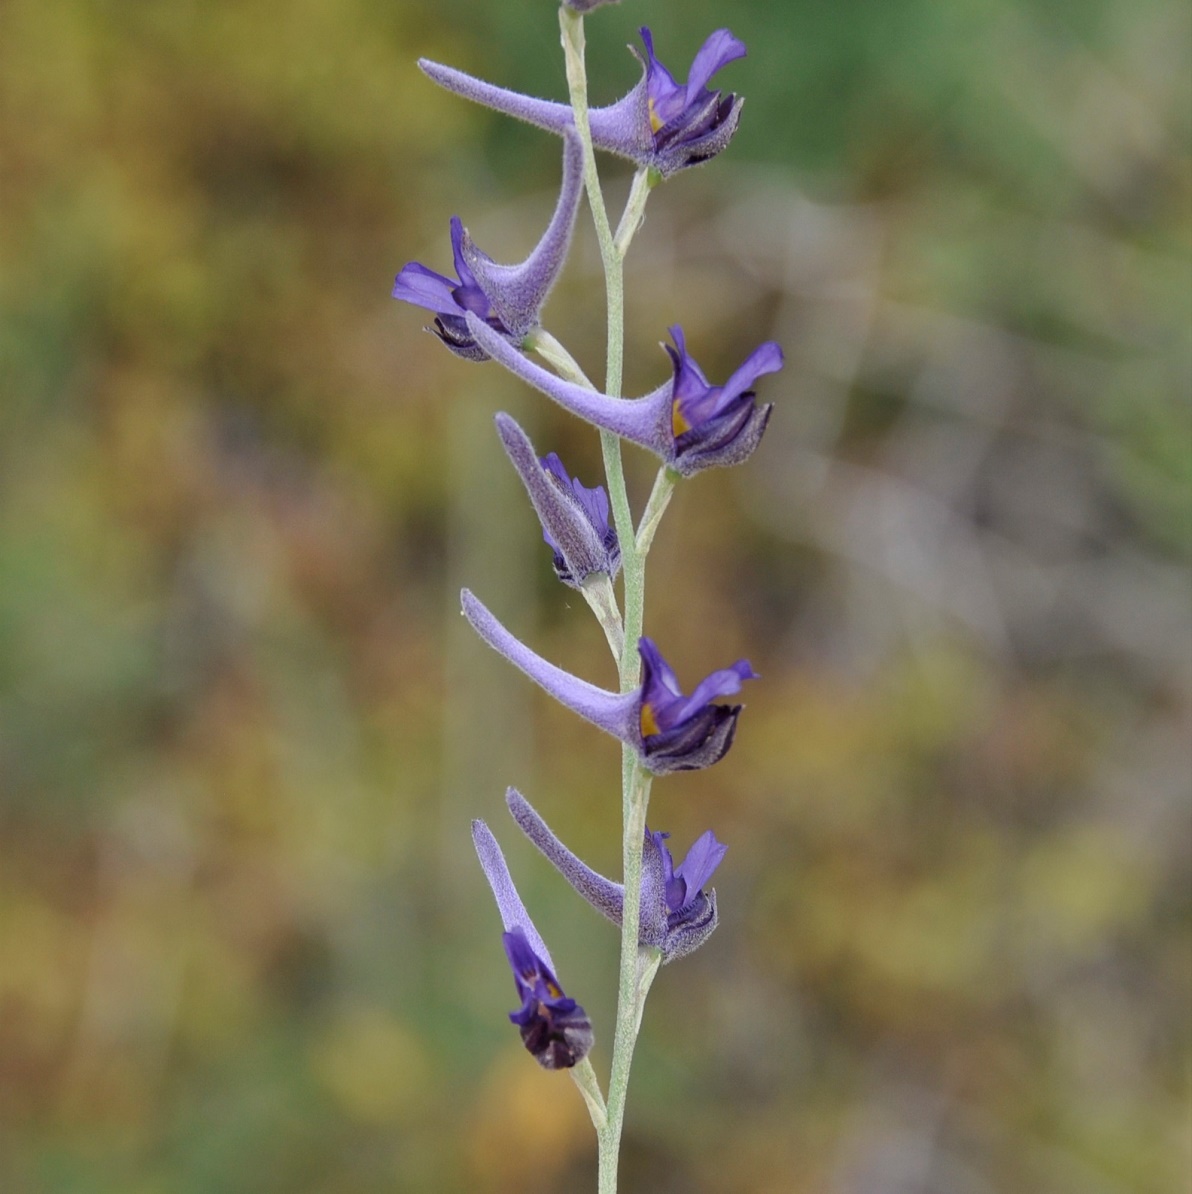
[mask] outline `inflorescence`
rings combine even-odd
[[[715,31],[698,51],[683,84],[657,58],[650,29],[642,28],[641,80],[623,98],[608,106],[586,109],[586,78],[577,90],[574,71],[582,71],[582,16],[611,0],[566,0],[560,14],[572,91],[570,103],[532,98],[423,59],[418,65],[437,84],[467,99],[554,133],[563,140],[562,181],[553,216],[535,248],[520,265],[500,265],[476,246],[458,216],[449,223],[455,278],[411,261],[397,275],[392,296],[433,312],[432,332],[456,355],[475,362],[494,362],[602,432],[609,488],[581,484],[554,452],[541,456],[517,421],[496,413],[496,432],[536,511],[558,580],[583,593],[601,621],[621,669],[621,691],[607,691],[550,663],[511,633],[470,591],[461,592],[462,612],[481,639],[567,708],[620,741],[625,746],[625,882],[599,875],[563,844],[525,797],[509,787],[506,806],[518,827],[584,899],[623,931],[622,986],[607,1109],[595,1081],[579,1080],[601,1139],[602,1191],[606,1186],[606,1144],[615,1152],[632,1041],[623,1043],[626,1022],[635,1034],[653,970],[700,947],[718,925],[716,891],[706,886],[728,850],[709,829],[700,836],[677,865],[666,843],[669,835],[644,824],[651,777],[712,766],[729,752],[743,706],[721,701],[758,676],[744,658],[709,674],[687,694],[653,639],[641,633],[640,569],[673,486],[704,469],[742,464],[758,449],[773,407],[756,399],[757,380],[782,368],[783,352],[774,342],[764,342],[721,384],[711,383],[690,354],[682,328],[670,327],[670,375],[646,396],[628,399],[595,389],[542,324],[542,309],[567,259],[582,191],[604,217],[591,151],[600,150],[634,162],[639,206],[612,247],[602,242],[606,273],[619,268],[651,187],[685,169],[706,162],[727,148],[739,124],[743,99],[711,87],[713,76],[747,52],[727,28]],[[547,1070],[583,1066],[595,1038],[585,1008],[565,994],[549,951],[525,909],[495,838],[483,820],[472,825],[474,846],[501,913],[504,946],[520,1006],[509,1015],[531,1055]],[[620,465],[620,440],[645,448],[661,462],[655,493],[632,541]],[[610,362],[619,361],[621,328],[610,297]],[[624,564],[625,614],[622,618],[612,586]]]

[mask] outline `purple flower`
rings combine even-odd
[[[728,850],[709,830],[699,837],[677,869],[665,844],[668,834],[647,830],[643,847],[643,876],[639,926],[639,945],[660,949],[664,964],[694,951],[708,939],[718,922],[715,890],[702,890]],[[515,788],[507,790],[507,807],[525,834],[583,898],[613,923],[620,925],[623,919],[624,888],[589,868],[556,837],[538,813]]]
[[[549,952],[530,919],[514,886],[505,860],[493,835],[483,821],[475,820],[472,824],[474,844],[483,869],[495,896],[506,931],[501,938],[513,973],[521,1007],[509,1015],[510,1021],[518,1025],[523,1042],[539,1064],[548,1069],[570,1068],[583,1059],[591,1049],[594,1039],[591,1025],[582,1007],[566,996],[554,974]]]
[[[582,14],[608,3],[619,3],[621,0],[564,0],[566,6],[577,12]]]
[[[417,262],[408,263],[397,275],[391,296],[435,312],[434,326],[430,329],[458,356],[479,362],[488,358],[469,331],[466,317],[471,313],[495,334],[517,345],[538,325],[540,311],[566,259],[582,188],[582,151],[574,130],[564,128],[563,180],[555,212],[541,240],[525,261],[517,266],[499,265],[475,246],[459,218],[451,217],[451,239],[456,279],[446,277]]]
[[[565,672],[537,655],[506,630],[483,604],[466,589],[461,593],[462,612],[483,639],[557,700],[593,724],[635,748],[646,768],[655,774],[706,768],[721,759],[731,746],[742,705],[727,706],[710,703],[713,698],[737,693],[743,681],[757,678],[747,660],[738,660],[729,668],[714,672],[700,683],[690,697],[683,696],[673,672],[649,638],[640,638],[638,646],[645,674],[640,688],[627,693],[611,693]]]
[[[594,574],[606,574],[613,579],[620,567],[620,550],[615,529],[610,525],[608,497],[603,487],[587,488],[568,475],[558,456],[553,453],[540,459],[522,428],[506,413],[498,413],[495,419],[500,437],[510,459],[521,478],[542,525],[544,541],[553,549],[555,570],[560,580],[571,587],[581,588],[586,578]]]
[[[746,46],[726,29],[716,30],[698,51],[685,84],[679,84],[655,56],[651,32],[646,26],[640,30],[647,57],[630,48],[644,68],[642,80],[625,96],[614,104],[589,111],[593,146],[627,158],[666,177],[686,167],[705,162],[725,148],[737,130],[743,98],[708,88],[709,80],[722,67],[746,54]],[[419,66],[434,82],[464,97],[558,134],[572,123],[571,105],[529,97],[488,83],[448,67],[421,58]]]
[[[687,477],[707,467],[736,465],[745,461],[761,442],[773,405],[758,405],[752,387],[759,377],[782,369],[783,351],[774,341],[766,342],[754,350],[723,386],[712,386],[686,350],[682,328],[670,328],[676,347],[665,346],[673,365],[673,376],[652,393],[637,399],[614,398],[564,380],[535,364],[499,337],[474,316],[468,316],[468,328],[478,345],[507,369],[580,418],[651,450],[676,472]]]

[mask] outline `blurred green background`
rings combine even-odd
[[[485,816],[499,836],[568,988],[593,1014],[602,1075],[611,1038],[617,933],[578,902],[503,814],[504,785],[515,782],[591,863],[615,873],[618,851],[617,744],[564,714],[475,641],[456,612],[463,582],[547,656],[601,684],[614,681],[599,631],[553,576],[535,522],[491,428],[493,411],[508,408],[590,484],[599,475],[597,437],[495,370],[456,361],[387,293],[406,260],[447,268],[452,213],[500,260],[519,261],[545,223],[558,181],[559,142],[440,93],[414,67],[423,54],[539,95],[564,95],[554,7],[546,0],[4,0],[0,28],[0,1188],[6,1194],[570,1194],[595,1188],[591,1130],[572,1084],[533,1065],[504,1016],[515,1005],[495,912],[470,848],[468,819]],[[687,684],[742,654],[759,670],[732,754],[713,770],[657,783],[650,821],[683,848],[708,826],[731,846],[717,880],[723,924],[705,949],[661,973],[646,1015],[625,1137],[625,1194],[1171,1194],[1188,1189],[1192,661],[1188,561],[1192,508],[1189,10],[1180,0],[734,0],[629,0],[587,21],[594,99],[615,99],[638,78],[624,46],[643,22],[680,79],[707,32],[727,22],[751,51],[717,80],[748,96],[740,136],[719,160],[656,191],[629,265],[629,392],[642,393],[666,375],[657,341],[678,321],[710,377],[721,380],[763,338],[784,343],[788,367],[763,388],[777,409],[750,467],[700,476],[679,491],[652,554],[646,623]],[[548,325],[599,377],[603,330],[599,262],[584,212],[572,262],[548,309]],[[631,450],[630,485],[639,510],[654,469]],[[624,195],[629,169],[606,158],[609,191]]]

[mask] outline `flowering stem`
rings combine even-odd
[[[592,213],[606,280],[607,314],[607,358],[605,393],[619,397],[622,381],[623,363],[624,317],[622,256],[615,245],[599,180],[589,124],[586,68],[584,58],[585,37],[582,15],[561,4],[559,18],[570,96],[583,156],[585,185]],[[620,661],[621,691],[628,691],[637,684],[638,661],[636,647],[641,625],[641,593],[640,572],[618,438],[610,432],[601,431],[601,445],[614,521],[621,546],[626,608],[626,638]]]
[[[599,1158],[598,1194],[616,1194],[620,1143],[631,1064],[645,997],[658,964],[648,959],[640,965],[638,944],[644,835],[651,778],[638,764],[636,752],[626,745],[622,759],[624,895],[618,1001],[605,1124],[597,1126]],[[585,184],[601,254],[606,283],[608,340],[605,390],[611,397],[621,395],[624,340],[624,301],[623,260],[641,220],[653,180],[649,172],[637,172],[615,239],[611,229],[598,174],[590,132],[582,15],[561,4],[559,17],[571,102],[583,155]],[[644,559],[638,548],[624,478],[619,438],[602,430],[601,443],[614,521],[621,547],[625,610],[623,644],[619,660],[620,690],[627,693],[639,684],[640,666],[637,644],[642,632],[644,611]]]
[[[598,1194],[616,1194],[619,1153],[630,1071],[648,983],[639,972],[639,951],[638,947],[643,845],[651,776],[638,766],[635,754],[625,793],[623,855],[624,900],[622,913],[621,956],[615,1033],[608,1089],[606,1130],[598,1134],[599,1164]]]

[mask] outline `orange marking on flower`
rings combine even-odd
[[[643,737],[648,736],[655,735],[661,732],[652,709],[648,704],[643,704],[640,716],[640,727]]]
[[[648,100],[648,116],[652,132],[657,133],[663,126],[664,122],[656,113],[654,105],[654,101],[652,98]]]
[[[677,437],[683,434],[691,429],[691,424],[685,417],[681,409],[679,399],[675,398],[672,403],[672,428],[673,434]]]

